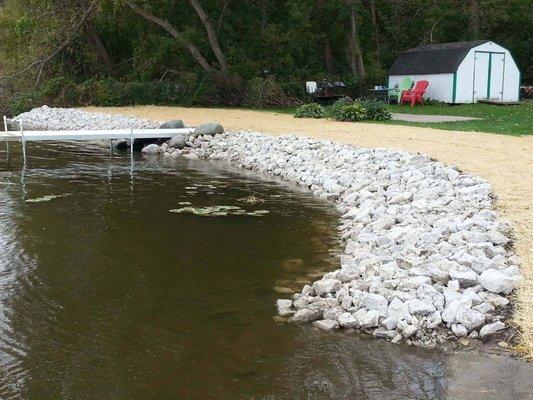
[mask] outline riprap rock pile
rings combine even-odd
[[[452,336],[485,337],[504,328],[502,311],[509,302],[507,298],[520,280],[519,260],[510,250],[510,224],[499,221],[493,207],[490,185],[479,177],[459,171],[422,155],[387,149],[366,149],[338,143],[293,136],[273,137],[258,133],[234,132],[198,140],[191,152],[202,158],[226,160],[243,168],[271,174],[309,188],[316,195],[334,201],[342,215],[340,228],[344,251],[340,261],[340,269],[305,287],[291,299],[280,299],[277,304],[279,314],[294,322],[312,322],[318,328],[328,330],[342,328],[366,331],[379,338],[432,346]]]

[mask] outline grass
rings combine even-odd
[[[533,135],[533,101],[528,101],[519,105],[505,106],[482,104],[451,105],[439,103],[431,103],[424,106],[411,106],[388,105],[390,113],[404,113],[415,114],[469,116],[481,118],[481,120],[440,123],[425,123],[394,121],[384,122],[362,121],[366,123],[372,123],[428,127],[438,129],[460,131],[471,131],[502,134],[516,136]],[[244,109],[266,112],[294,115],[297,107],[277,108],[255,108],[251,107]],[[219,107],[231,109],[234,107]]]
[[[522,135],[533,135],[533,102],[529,101],[519,105],[509,106],[504,106],[484,104],[468,104],[451,106],[446,104],[430,104],[423,106],[418,106],[412,107],[408,106],[390,105],[389,110],[393,113],[423,114],[468,116],[482,118],[481,120],[440,123],[420,123],[396,121],[389,121],[390,124],[414,126],[422,126],[445,130],[485,132],[519,136]]]

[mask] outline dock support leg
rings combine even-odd
[[[110,148],[109,146],[110,153],[110,157],[113,157],[113,141],[111,138],[109,142]]]
[[[7,117],[3,115],[4,129],[6,133],[8,132]],[[6,138],[5,144],[6,142],[6,147],[7,159],[9,159],[10,152],[9,143]]]
[[[24,134],[23,125],[23,121],[20,121],[21,140],[22,147],[23,159],[24,164],[26,164],[26,144]]]
[[[130,152],[132,163],[133,161],[134,143],[134,140],[133,129],[130,129]]]

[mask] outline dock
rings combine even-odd
[[[31,142],[54,141],[60,142],[83,141],[94,141],[109,140],[111,152],[112,150],[112,141],[116,140],[119,141],[126,140],[130,142],[130,151],[133,156],[133,147],[135,139],[168,139],[180,134],[189,134],[193,132],[195,128],[159,129],[137,129],[131,128],[125,129],[103,130],[24,130],[24,124],[21,122],[19,131],[9,131],[6,117],[4,117],[4,131],[0,131],[0,142],[5,142],[8,155],[9,157],[9,142],[20,142],[22,145],[22,150],[24,162],[26,162],[26,143]]]

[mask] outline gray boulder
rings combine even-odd
[[[218,134],[222,134],[224,131],[224,129],[222,125],[218,123],[208,123],[199,126],[195,129],[194,134],[196,137],[204,135],[209,136],[214,136]]]
[[[171,147],[179,149],[183,149],[186,145],[188,137],[188,134],[178,134],[170,139],[167,143],[169,147]]]
[[[180,129],[185,127],[184,123],[182,120],[176,119],[177,120],[168,121],[164,123],[160,126],[160,129]]]
[[[142,154],[147,155],[157,155],[159,151],[159,146],[156,144],[150,144],[141,149]]]

